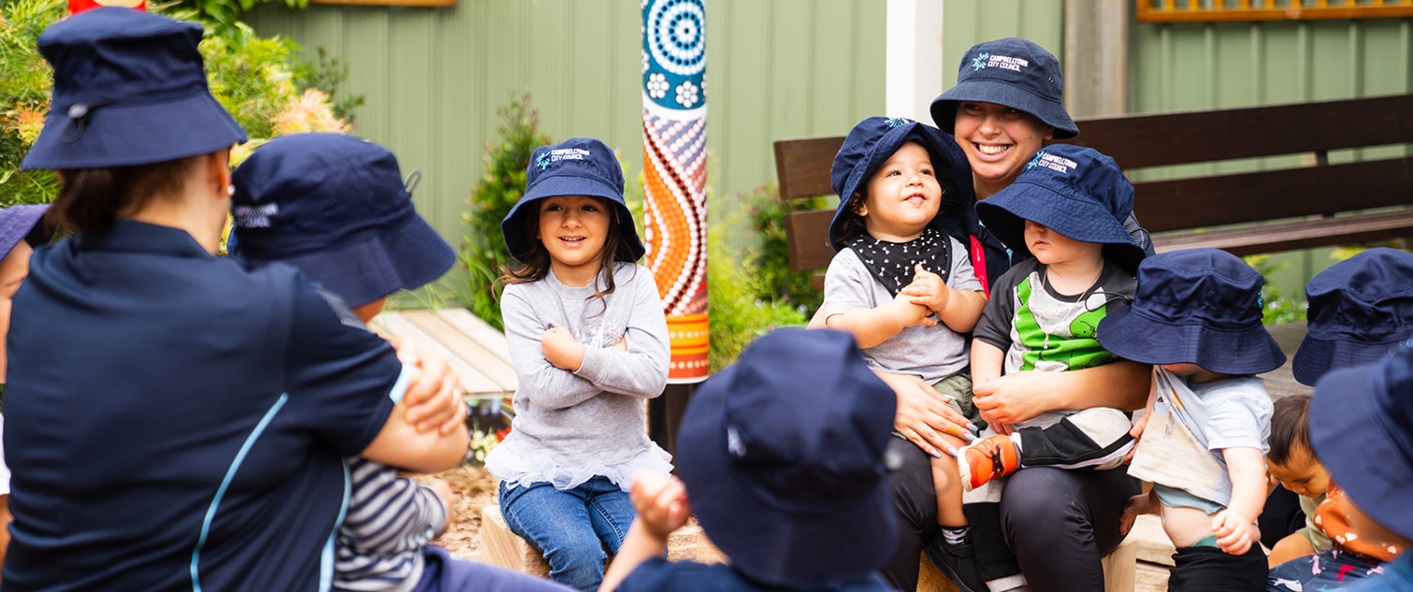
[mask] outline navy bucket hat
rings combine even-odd
[[[30,240],[31,244],[47,240],[49,233],[47,228],[41,225],[41,219],[50,206],[44,203],[43,205],[18,205],[0,209],[0,259],[6,257],[15,247],[20,242],[39,233],[35,238]]]
[[[743,351],[736,363],[713,376],[696,391],[682,419],[677,445],[677,471],[686,486],[694,511],[707,535],[731,560],[732,566],[756,582],[793,589],[812,582],[866,575],[880,569],[893,556],[898,526],[892,507],[885,455],[891,436],[896,400],[891,390],[868,369],[849,333],[827,330],[781,329],[761,337]]]
[[[1286,356],[1262,323],[1263,311],[1261,289],[1265,282],[1263,276],[1239,258],[1224,251],[1204,248],[1173,251],[1148,258],[1138,267],[1136,295],[1130,305],[1112,307],[1098,326],[1096,337],[1104,348],[1119,357],[1145,364],[1195,364],[1211,372],[1234,375],[1253,375],[1272,371],[1285,363]]]
[[[526,235],[525,222],[532,212],[534,206],[529,205],[541,199],[557,196],[583,196],[598,197],[608,201],[614,214],[623,243],[615,258],[622,261],[635,262],[644,255],[645,249],[636,232],[636,225],[623,197],[624,181],[621,166],[611,149],[600,140],[589,138],[572,138],[558,144],[538,147],[532,154],[527,173],[527,191],[501,222],[501,228],[508,251],[512,257],[524,262],[536,237]]]
[[[1293,375],[1301,384],[1314,385],[1328,370],[1368,363],[1378,359],[1400,342],[1413,337],[1413,254],[1389,248],[1375,248],[1358,254],[1323,271],[1308,282],[1306,289],[1309,304],[1307,333],[1295,355],[1292,366]]]
[[[954,140],[930,125],[905,118],[869,117],[856,124],[846,137],[831,166],[831,186],[841,200],[829,228],[830,246],[836,251],[842,249],[846,238],[843,234],[845,219],[853,214],[849,209],[851,198],[892,155],[908,141],[916,142],[928,151],[936,175],[944,189],[942,213],[948,210],[947,204],[955,204],[955,210],[960,214],[973,200],[973,182],[970,167],[964,153]],[[943,216],[939,213],[933,224],[940,224]]]
[[[1376,363],[1331,371],[1317,382],[1309,413],[1311,446],[1332,478],[1364,514],[1404,538],[1413,538],[1413,513],[1408,511],[1409,488],[1413,486],[1413,342],[1406,342]]]
[[[455,263],[455,251],[416,213],[409,190],[405,186],[394,154],[379,145],[350,136],[328,133],[305,133],[279,137],[261,146],[233,173],[233,213],[235,220],[235,254],[254,261],[281,261],[289,263],[355,308],[399,290],[415,288],[439,278]]]
[[[1058,60],[1053,54],[1033,42],[1018,38],[1005,38],[973,45],[963,56],[955,85],[933,100],[930,111],[937,126],[950,134],[954,132],[955,114],[959,102],[970,101],[998,104],[1033,115],[1054,129],[1054,138],[1060,139],[1078,136],[1078,127],[1062,105],[1063,80]]]
[[[75,169],[126,166],[162,162],[226,149],[246,140],[246,134],[209,91],[198,44],[203,34],[200,26],[124,7],[101,7],[76,14],[52,25],[39,36],[38,49],[55,70],[51,109],[42,131],[21,164],[25,169]]]
[[[1105,244],[1104,255],[1132,275],[1146,254],[1123,225],[1133,210],[1134,189],[1113,159],[1092,149],[1065,144],[1048,146],[1035,155],[1011,185],[975,205],[979,220],[1015,252],[1029,255],[1024,238],[1024,224],[1028,219],[1073,240]]]

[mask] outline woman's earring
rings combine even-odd
[[[227,195],[233,197],[236,190],[233,184],[228,184],[227,189]]]

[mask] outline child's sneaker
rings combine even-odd
[[[956,544],[948,544],[941,530],[924,544],[923,550],[929,561],[953,583],[961,592],[987,592],[988,588],[978,572],[972,543],[968,535],[963,542]]]
[[[1006,435],[995,435],[977,441],[962,448],[957,457],[962,485],[966,491],[971,491],[997,477],[1007,475],[1019,468],[1020,461],[1018,449],[1010,437]]]

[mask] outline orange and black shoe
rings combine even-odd
[[[1010,437],[1006,435],[994,435],[977,441],[962,448],[957,457],[962,485],[966,491],[971,491],[997,477],[1007,475],[1015,471],[1020,465],[1019,451]]]

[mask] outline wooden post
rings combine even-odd
[[[1065,3],[1065,42],[1063,59],[1064,89],[1064,105],[1072,117],[1119,115],[1127,112],[1128,81],[1128,51],[1129,11],[1133,4],[1130,0],[1072,0]]]

